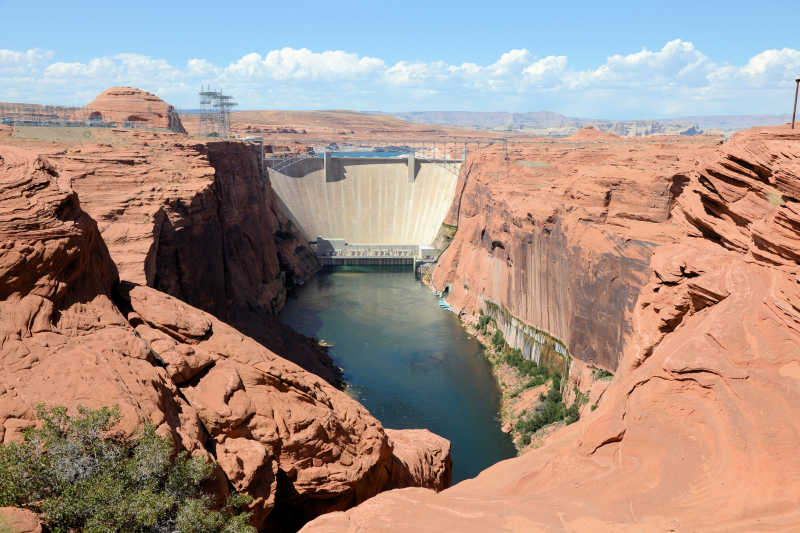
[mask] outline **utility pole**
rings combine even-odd
[[[795,125],[796,114],[797,108],[798,94],[798,90],[800,90],[800,78],[799,78],[795,80],[796,82],[796,87],[793,113],[792,124],[791,128],[794,129]]]

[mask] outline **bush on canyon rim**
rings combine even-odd
[[[185,451],[175,454],[172,441],[156,434],[153,425],[146,425],[131,439],[112,431],[121,419],[117,408],[90,409],[79,407],[75,416],[69,416],[65,407],[46,408],[40,405],[36,408],[40,426],[26,428],[23,442],[0,445],[0,505],[25,507],[39,513],[45,525],[54,533],[64,533],[78,531],[96,533],[118,532],[150,533],[256,533],[248,523],[251,514],[239,511],[253,500],[248,496],[234,495],[223,510],[211,510],[211,497],[202,493],[201,484],[211,477],[213,466],[200,457],[190,457]]]

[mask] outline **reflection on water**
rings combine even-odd
[[[332,343],[330,353],[360,401],[388,428],[426,428],[451,440],[454,465],[453,482],[474,476],[483,468],[515,454],[511,440],[500,431],[497,415],[499,394],[480,345],[463,331],[455,315],[440,308],[431,292],[414,278],[412,272],[365,271],[339,271],[321,273],[290,297],[280,319],[303,333]]]

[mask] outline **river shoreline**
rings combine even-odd
[[[526,445],[523,441],[524,434],[517,429],[517,424],[531,414],[542,402],[541,397],[546,394],[551,383],[551,377],[540,385],[529,386],[530,379],[511,365],[505,362],[503,354],[493,346],[492,339],[498,330],[494,320],[489,320],[483,332],[478,329],[478,321],[479,317],[453,310],[463,330],[478,341],[483,347],[483,352],[490,365],[493,376],[500,395],[500,404],[497,414],[503,431],[510,436],[518,455],[529,449],[541,446],[547,436],[564,423],[563,421],[547,425],[529,436],[530,440]],[[431,275],[435,264],[426,265],[421,269],[419,280],[435,294],[440,294],[431,282]]]
[[[473,477],[489,465],[515,455],[516,449],[507,434],[502,431],[496,415],[501,399],[491,367],[479,342],[465,331],[456,317],[443,312],[427,288],[419,284],[409,269],[373,269],[349,267],[320,273],[291,295],[280,315],[281,321],[306,335],[325,340],[337,365],[342,367],[347,386],[345,392],[358,400],[387,428],[398,429],[424,428],[451,441],[453,464],[453,482]]]

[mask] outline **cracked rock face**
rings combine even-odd
[[[398,432],[400,458],[393,457],[393,445],[382,426],[361,405],[320,378],[301,369],[215,317],[155,289],[128,282],[118,283],[117,271],[95,222],[80,208],[78,197],[49,162],[13,148],[0,147],[0,402],[0,443],[19,439],[21,429],[33,422],[35,406],[40,402],[68,407],[118,405],[122,416],[121,429],[129,433],[146,420],[154,424],[160,433],[170,435],[180,447],[218,462],[220,474],[219,497],[224,497],[229,487],[253,495],[256,523],[268,529],[295,528],[324,511],[347,509],[386,488],[413,483],[441,488],[449,460],[449,443],[434,437],[415,444]]]
[[[594,412],[584,408],[579,422],[555,431],[540,448],[487,469],[478,476],[437,494],[416,488],[384,493],[347,512],[322,516],[302,529],[307,532],[366,531],[564,531],[597,532],[727,531],[800,531],[800,455],[796,453],[800,424],[800,270],[796,255],[800,246],[800,133],[780,127],[746,130],[719,147],[701,150],[668,180],[673,193],[669,218],[625,228],[629,237],[660,234],[626,323],[629,333],[622,344],[617,373]],[[583,176],[585,189],[597,186],[596,178]],[[513,235],[506,240],[506,250],[516,247]],[[501,183],[493,193],[504,195]],[[571,225],[578,233],[588,228]]]

